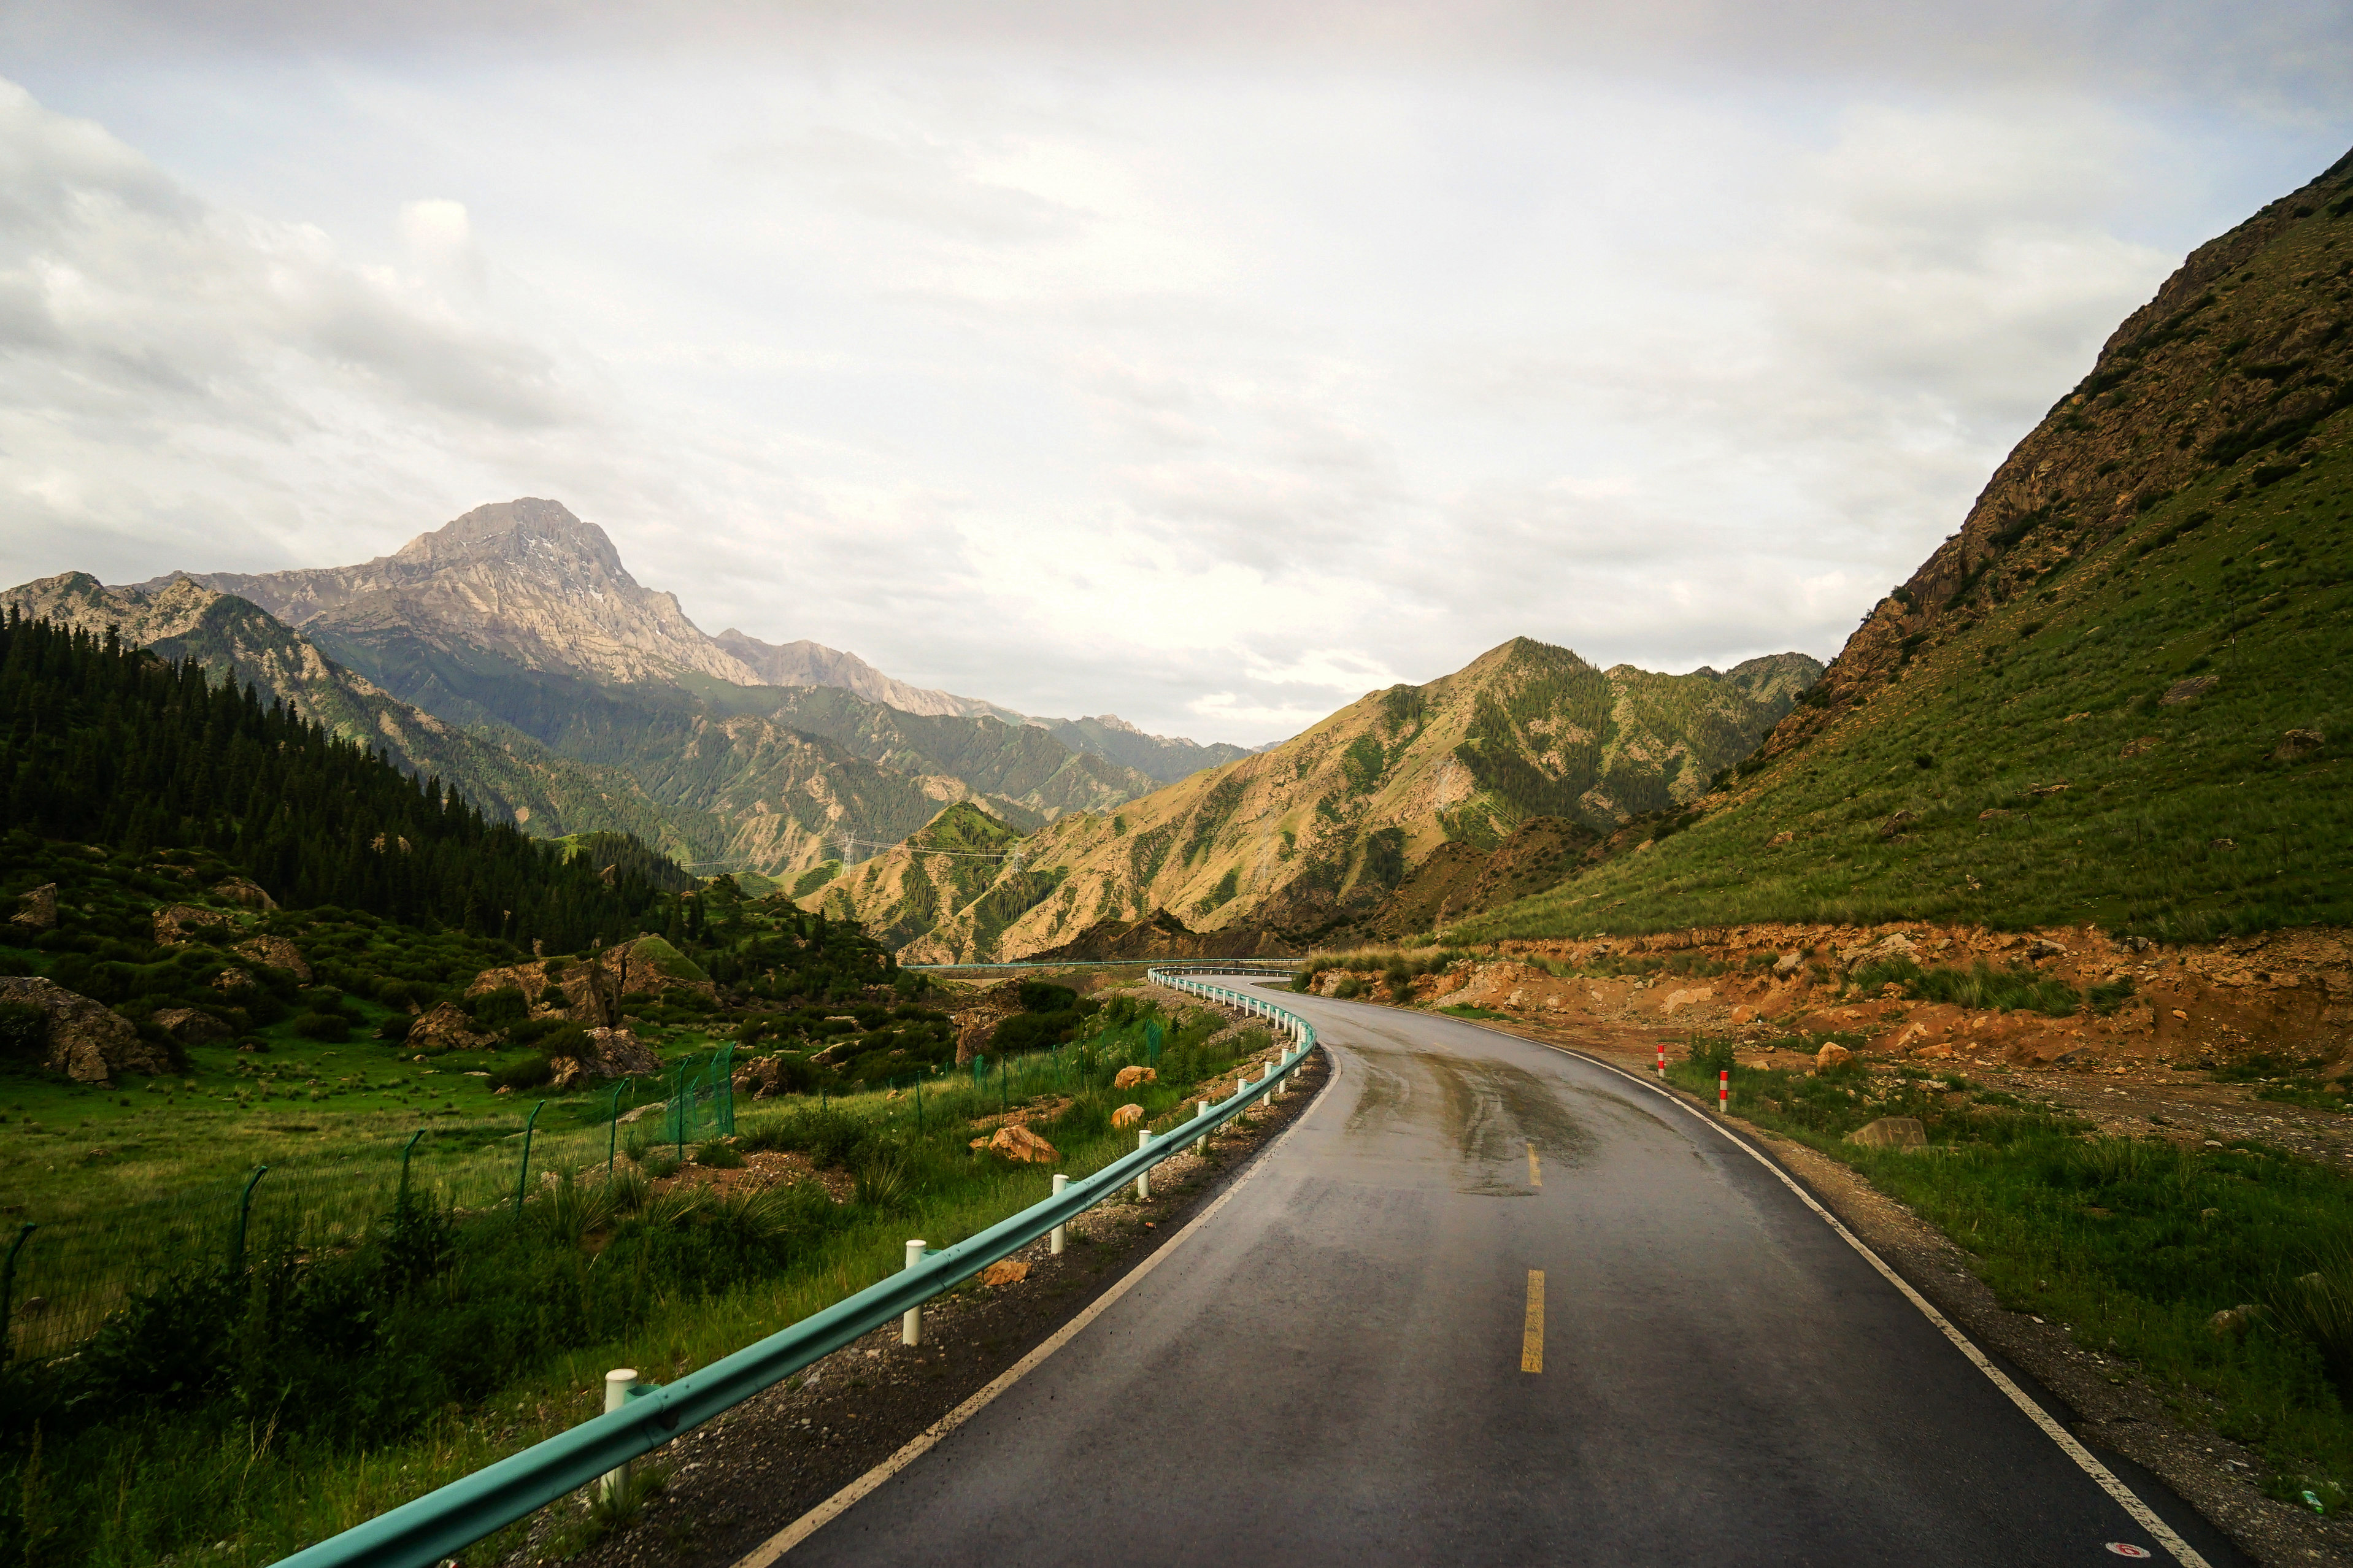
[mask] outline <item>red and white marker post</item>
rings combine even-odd
[[[1725,1115],[1728,1115],[1729,1096],[1729,1069],[1720,1069],[1719,1079],[1719,1113]]]
[[[1662,1080],[1666,1076],[1666,1049],[1662,1041],[1658,1047],[1657,1058],[1657,1074]]]

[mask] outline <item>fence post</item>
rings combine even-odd
[[[620,1409],[628,1402],[629,1391],[637,1384],[638,1374],[635,1369],[614,1369],[605,1374],[604,1412],[608,1414]],[[609,1502],[619,1500],[626,1494],[630,1476],[630,1463],[625,1460],[622,1465],[604,1475],[599,1485],[602,1497]]]
[[[1135,1183],[1136,1202],[1143,1203],[1149,1202],[1149,1167],[1138,1172]],[[1137,1149],[1141,1152],[1148,1148],[1151,1141],[1151,1134],[1147,1127],[1139,1127]]]
[[[34,1222],[23,1222],[16,1237],[9,1247],[4,1263],[0,1263],[0,1363],[11,1358],[8,1335],[14,1277],[18,1255],[29,1236],[37,1227]],[[1060,1251],[1058,1229],[1056,1251]]]
[[[629,1086],[631,1080],[626,1078],[616,1084],[608,1110],[608,1155],[607,1176],[610,1182],[616,1162],[617,1143],[617,1104],[622,1091]]]
[[[904,1346],[920,1346],[922,1340],[922,1308],[920,1303],[905,1310],[902,1323],[902,1342]],[[904,1269],[913,1269],[923,1262],[927,1244],[922,1239],[908,1239],[905,1244]]]
[[[1064,1253],[1067,1238],[1067,1221],[1053,1227],[1050,1238],[1050,1255],[1059,1257]],[[1068,1186],[1070,1178],[1066,1173],[1057,1173],[1052,1176],[1052,1194],[1058,1197]],[[0,1324],[0,1330],[5,1330],[5,1324]]]
[[[537,1116],[546,1102],[543,1100],[536,1104],[526,1123],[516,1191],[514,1211],[516,1218],[520,1219],[525,1194],[529,1156]]]
[[[396,1206],[399,1211],[405,1212],[408,1204],[410,1159],[416,1143],[421,1139],[423,1129],[418,1129],[404,1147]]]
[[[243,1189],[234,1234],[231,1265],[232,1271],[243,1271],[246,1238],[251,1197],[255,1187],[269,1167],[262,1165],[257,1168]]]

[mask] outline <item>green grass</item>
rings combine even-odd
[[[1857,1063],[1817,1074],[1738,1068],[1728,1042],[1707,1042],[1669,1071],[1680,1088],[1713,1099],[1719,1068],[1732,1068],[1733,1114],[1794,1138],[1847,1164],[1939,1227],[1971,1254],[1973,1266],[2006,1307],[2071,1326],[2079,1345],[2134,1363],[2158,1384],[2176,1391],[2175,1413],[2194,1427],[2207,1425],[2263,1455],[2269,1494],[2293,1501],[2309,1489],[2333,1511],[2346,1506],[2353,1470],[2353,1385],[2339,1382],[2350,1347],[2316,1310],[2305,1324],[2286,1307],[2335,1300],[2294,1282],[2315,1270],[2337,1279],[2353,1258],[2353,1177],[2247,1142],[2218,1150],[2094,1134],[2080,1121],[1978,1089],[1958,1075],[1871,1075]],[[1877,1151],[1843,1142],[1844,1134],[1882,1115],[1920,1118],[1932,1144],[1926,1152]],[[2208,1321],[2215,1312],[2248,1303],[2274,1304],[2245,1334],[2218,1337]]]
[[[1189,1009],[1159,1054],[1160,1081],[1113,1093],[1104,1087],[1121,1057],[1099,1052],[1077,1082],[1078,1052],[1018,1064],[1009,1083],[944,1083],[915,1099],[871,1094],[743,1114],[739,1146],[805,1148],[853,1167],[858,1196],[844,1207],[806,1198],[764,1218],[659,1198],[601,1205],[594,1182],[546,1184],[544,1174],[602,1165],[602,1132],[578,1128],[534,1141],[524,1218],[519,1226],[502,1198],[455,1223],[448,1261],[410,1276],[380,1181],[375,1206],[331,1227],[314,1214],[256,1215],[251,1280],[219,1298],[220,1239],[191,1248],[189,1267],[126,1299],[100,1338],[69,1360],[11,1363],[0,1420],[0,1552],[36,1563],[143,1564],[205,1546],[206,1562],[257,1565],[447,1482],[593,1415],[606,1368],[625,1364],[668,1382],[897,1270],[911,1230],[947,1246],[1047,1195],[1052,1173],[972,1152],[972,1117],[1058,1088],[1074,1097],[1056,1119],[1035,1124],[1065,1155],[1060,1170],[1082,1175],[1133,1150],[1132,1137],[1109,1126],[1112,1108],[1134,1100],[1155,1126],[1186,1120],[1197,1091],[1268,1038],[1257,1030],[1208,1051],[1224,1018]],[[521,1525],[469,1552],[468,1563],[487,1563],[521,1543]],[[565,1526],[575,1546],[597,1533],[594,1520]],[[520,1143],[480,1150],[513,1165]],[[214,1380],[181,1397],[169,1392],[190,1378]]]
[[[1441,1005],[1436,1011],[1452,1016],[1468,1019],[1511,1022],[1515,1020],[1514,1015],[1470,1005]]]
[[[2331,445],[2296,477],[2255,488],[2237,470],[2213,472],[1981,618],[1956,617],[1865,705],[1717,796],[1702,820],[1532,898],[1465,921],[1443,934],[1452,942],[1635,932],[1767,921],[1859,923],[1926,919],[2010,929],[2085,923],[2169,941],[2193,941],[2292,925],[2353,921],[2353,453]],[[2190,703],[2160,704],[2168,687],[2190,675],[2217,675],[2221,684]],[[2274,756],[2289,729],[2316,730],[2327,738],[2320,752],[2288,760]],[[2144,556],[2134,545],[2200,510],[2212,517]]]

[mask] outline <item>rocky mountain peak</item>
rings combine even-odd
[[[609,537],[597,525],[582,521],[560,502],[536,498],[522,498],[476,508],[438,529],[416,536],[388,559],[389,563],[427,571],[444,570],[491,560],[562,580],[566,586],[581,586],[585,577],[613,580],[636,587]]]

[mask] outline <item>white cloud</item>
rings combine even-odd
[[[1672,669],[1793,647],[1829,655],[1867,605],[1953,528],[1989,469],[2180,253],[2326,162],[2341,26],[2315,26],[2295,58],[2252,41],[2285,33],[2208,12],[2201,70],[2253,106],[2230,126],[2183,112],[2179,43],[1999,9],[1957,26],[1802,20],[1807,64],[1740,7],[1678,4],[1546,20],[1559,7],[1367,13],[1363,51],[1316,58],[1310,9],[1210,7],[1166,48],[1158,13],[1009,8],[996,43],[957,42],[961,13],[862,7],[854,25],[748,34],[707,12],[677,12],[674,47],[621,49],[622,12],[545,48],[508,48],[498,9],[212,13],[196,43],[177,13],[118,8],[110,52],[67,49],[77,15],[36,8],[0,26],[72,116],[0,93],[0,558],[11,580],[79,565],[120,581],[179,566],[264,567],[363,559],[486,499],[554,494],[611,530],[640,580],[675,590],[700,623],[850,647],[897,675],[1045,713],[1116,711],[1147,727],[1256,742],[1395,679],[1430,679],[1516,634]],[[2122,40],[2094,72],[2085,40]]]

